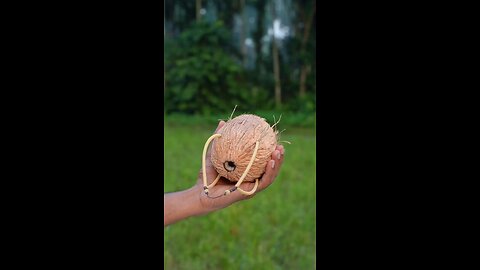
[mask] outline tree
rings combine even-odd
[[[240,45],[242,57],[242,62],[244,69],[246,66],[247,54],[247,50],[245,42],[246,36],[246,30],[247,23],[245,7],[245,0],[240,0],[241,23]]]
[[[307,77],[311,71],[311,64],[306,60],[307,56],[306,57],[307,51],[307,43],[309,39],[314,18],[316,13],[316,1],[314,0],[312,5],[313,5],[312,11],[308,17],[305,16],[305,10],[306,6],[304,2],[300,7],[300,12],[302,24],[304,25],[304,29],[301,44],[300,54],[302,58],[302,65],[300,74],[300,78],[299,85],[300,83],[299,95],[301,98],[305,96],[306,92],[306,83]]]
[[[262,45],[262,38],[264,34],[264,30],[263,26],[264,22],[265,8],[266,4],[266,0],[257,0],[254,6],[257,11],[257,27],[255,31],[253,33],[253,37],[255,45],[256,58],[255,65],[256,73],[260,75],[260,69],[262,61],[262,55],[261,51]]]
[[[274,71],[275,89],[275,104],[278,110],[281,106],[281,94],[280,73],[280,68],[279,57],[278,48],[274,31],[272,31],[272,47],[273,67]],[[274,23],[276,19],[276,15],[275,4],[273,0],[272,2],[271,10],[272,14],[272,29],[274,29]]]
[[[201,11],[200,13],[201,7],[201,0],[196,0],[196,18],[197,22],[201,21]]]
[[[194,23],[175,40],[171,40],[166,44],[166,48],[169,52],[166,56],[166,69],[169,85],[169,90],[166,94],[166,101],[165,108],[167,112],[199,113],[206,114],[222,111],[229,111],[237,104],[242,104],[243,107],[248,109],[249,104],[253,105],[250,94],[245,88],[244,79],[241,66],[231,54],[224,50],[225,46],[231,41],[229,33],[220,22],[210,23],[206,22]]]

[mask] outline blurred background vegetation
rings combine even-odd
[[[166,0],[165,5],[164,29],[165,75],[164,90],[166,115],[198,115],[209,116],[232,111],[235,105],[243,112],[263,111],[278,114],[283,113],[286,118],[293,116],[292,124],[313,126],[316,108],[316,1],[300,0],[188,0],[180,1]]]
[[[237,104],[236,115],[249,112],[262,116],[271,124],[282,115],[282,119],[277,127],[283,131],[280,138],[293,143],[286,146],[286,159],[281,171],[274,184],[253,199],[237,204],[218,212],[199,218],[188,219],[165,229],[165,269],[315,269],[315,174],[316,68],[316,2],[311,0],[165,0],[164,29],[165,41],[164,45],[165,151],[164,192],[171,192],[189,188],[194,184],[201,165],[201,155],[205,141],[212,134],[218,123],[218,119],[227,119]]]

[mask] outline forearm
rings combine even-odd
[[[189,217],[205,214],[208,212],[201,206],[199,194],[198,190],[195,187],[190,189],[173,193],[169,193],[164,195],[164,227],[172,224]]]

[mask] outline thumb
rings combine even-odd
[[[225,124],[226,122],[222,120],[221,120],[218,125],[215,131],[215,133],[219,131]]]
[[[214,133],[216,133],[224,126],[226,122],[222,120],[221,120],[218,125]],[[206,156],[208,160],[209,160],[209,159],[211,155],[211,147],[212,149],[211,144],[207,151]],[[207,162],[208,164],[208,161]]]

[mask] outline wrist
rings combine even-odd
[[[203,215],[208,213],[211,212],[210,210],[203,205],[201,198],[203,192],[203,188],[200,185],[196,185],[185,191],[187,195],[188,200],[188,204],[190,204],[192,208],[192,215],[195,216]]]
[[[164,227],[190,217],[195,216],[201,215],[207,213],[203,208],[200,201],[200,193],[197,188],[194,187],[189,189],[164,195]]]

